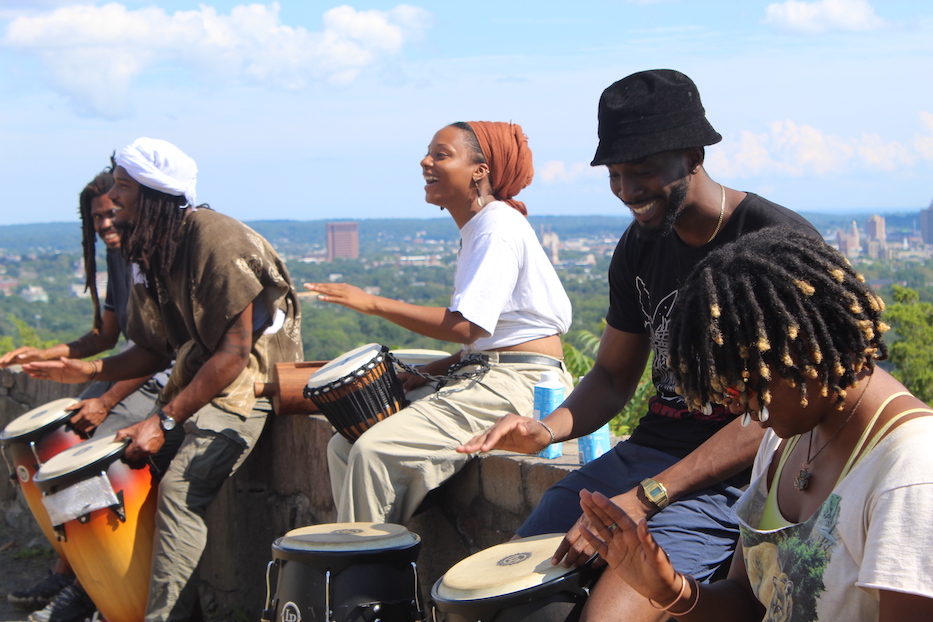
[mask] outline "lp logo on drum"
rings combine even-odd
[[[299,608],[292,602],[287,602],[283,607],[281,616],[282,622],[301,622],[301,616]]]

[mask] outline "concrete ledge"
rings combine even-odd
[[[225,483],[219,495],[208,511],[209,539],[200,569],[202,603],[207,614],[217,619],[258,619],[265,600],[265,571],[273,541],[296,527],[335,521],[336,515],[332,499],[326,460],[326,445],[334,430],[322,415],[271,416],[261,439],[239,472]],[[423,544],[419,562],[419,575],[426,598],[434,582],[456,562],[483,549],[509,540],[547,488],[577,467],[576,442],[563,443],[564,457],[552,460],[495,451],[470,462],[434,495],[422,512],[414,517],[407,528],[421,536]],[[54,399],[78,394],[83,387],[38,381],[8,369],[0,371],[0,430],[18,415]],[[0,480],[0,510],[21,541],[43,538],[14,482],[3,476]]]

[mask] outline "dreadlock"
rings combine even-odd
[[[737,387],[741,404],[748,404],[750,389],[756,392],[764,404],[770,403],[769,381],[778,377],[799,388],[802,406],[808,403],[806,381],[817,380],[823,398],[833,393],[839,408],[862,368],[874,369],[874,361],[887,359],[887,349],[881,337],[889,328],[881,319],[884,303],[855,272],[845,257],[818,239],[786,227],[773,227],[749,234],[710,253],[696,268],[680,292],[678,305],[689,312],[674,314],[671,325],[671,357],[678,390],[694,410],[709,402],[723,403],[726,387]]]
[[[121,245],[127,262],[135,262],[144,274],[151,276],[157,275],[166,278],[174,260],[178,245],[182,235],[182,225],[189,208],[182,208],[186,202],[185,196],[174,196],[150,188],[141,184],[135,208],[136,212],[135,224],[124,234]]]
[[[79,215],[81,219],[83,259],[85,274],[85,291],[89,292],[94,306],[93,328],[98,331],[102,330],[103,324],[96,278],[96,242],[97,236],[91,211],[93,201],[107,193],[113,184],[113,177],[110,169],[105,169],[83,188],[79,196]]]

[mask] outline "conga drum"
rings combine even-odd
[[[11,475],[17,479],[26,501],[33,515],[46,537],[59,554],[63,556],[63,549],[54,532],[47,513],[41,501],[41,494],[31,480],[41,465],[52,457],[84,440],[67,422],[73,413],[66,409],[79,401],[73,398],[64,398],[47,403],[24,414],[9,423],[0,435],[0,449]]]
[[[33,480],[43,495],[43,503],[61,539],[66,556],[83,587],[108,622],[143,622],[148,595],[157,495],[157,487],[149,467],[133,468],[121,460],[127,443],[114,441],[116,434],[80,444],[57,455],[42,465]]]
[[[389,352],[385,346],[373,343],[362,346],[334,359],[309,378],[304,395],[316,405],[339,433],[352,443],[369,428],[408,405]]]
[[[410,622],[424,620],[416,562],[421,544],[420,537],[400,525],[368,523],[335,523],[294,529],[275,541],[272,547],[273,560],[267,567],[267,598],[262,620],[280,622],[317,621],[336,622]]]
[[[577,620],[584,604],[593,575],[589,565],[579,568],[567,568],[551,565],[551,558],[565,534],[550,534],[511,541],[479,552],[457,563],[434,584],[431,595],[435,607],[434,616],[436,622],[560,622]]]

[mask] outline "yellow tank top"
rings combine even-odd
[[[853,450],[836,483],[837,486],[854,467],[868,454],[895,423],[904,417],[919,412],[933,412],[929,409],[921,408],[912,409],[899,413],[893,417],[868,441],[868,435],[883,411],[894,398],[911,394],[907,392],[898,392],[888,397],[880,406],[865,429]],[[787,458],[793,450],[800,438],[800,434],[789,439],[782,451],[774,477],[770,485],[758,527],[761,531],[769,531],[788,527],[796,524],[787,520],[781,512],[778,504],[776,483],[780,480]]]

